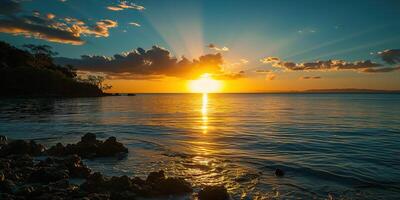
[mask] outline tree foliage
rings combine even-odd
[[[99,96],[103,95],[102,89],[102,83],[104,79],[98,78],[94,81],[78,81],[76,69],[71,65],[63,66],[56,65],[53,61],[53,56],[57,55],[57,53],[52,51],[51,47],[46,45],[24,45],[24,49],[19,49],[8,44],[0,41],[0,96],[69,96],[73,97],[84,96]]]

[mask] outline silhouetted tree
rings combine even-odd
[[[71,66],[62,66],[56,65],[53,61],[53,56],[57,54],[51,50],[51,47],[44,45],[26,45],[24,46],[26,50],[19,49],[12,46],[7,43],[0,41],[0,96],[98,96],[103,95],[102,88],[104,79],[96,78],[97,81],[89,82],[81,82],[76,79],[77,75],[76,70]]]

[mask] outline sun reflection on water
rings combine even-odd
[[[202,106],[201,110],[202,116],[202,127],[201,127],[203,134],[206,134],[208,131],[208,117],[207,113],[208,101],[208,95],[207,93],[203,93],[202,100]]]

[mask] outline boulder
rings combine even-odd
[[[62,161],[64,165],[69,172],[71,178],[86,178],[90,175],[91,171],[86,165],[84,165],[81,159],[78,155],[74,154],[66,158]]]
[[[64,156],[69,155],[76,154],[84,158],[105,157],[115,156],[122,160],[124,154],[128,153],[128,149],[121,143],[117,141],[115,137],[111,137],[104,141],[104,142],[96,139],[96,135],[91,133],[87,133],[80,139],[82,140],[75,144],[69,144],[64,146],[60,143],[50,148],[47,152],[48,155],[55,156]]]
[[[15,192],[17,188],[14,182],[10,180],[7,179],[1,182],[0,183],[0,193],[13,193]]]
[[[284,176],[285,173],[284,172],[282,169],[277,168],[275,171],[275,175],[278,177],[280,177]]]
[[[90,193],[94,193],[105,192],[111,194],[113,193],[124,192],[128,191],[133,193],[139,189],[136,186],[128,176],[114,177],[109,178],[105,177],[100,173],[96,172],[96,173],[91,174],[87,179],[81,186],[82,189]]]
[[[8,143],[8,138],[6,136],[0,135],[0,146],[5,145],[9,144]]]
[[[182,178],[168,177],[160,182],[156,185],[155,189],[161,193],[159,194],[166,195],[176,195],[185,194],[193,192],[193,190],[191,184]]]
[[[9,170],[10,168],[10,164],[11,160],[9,159],[4,158],[0,158],[0,170]]]
[[[132,182],[128,176],[122,176],[120,177],[110,177],[112,178],[108,180],[106,186],[107,184],[108,189],[109,189],[112,191],[129,191],[133,189],[132,186],[133,186]]]
[[[94,174],[89,175],[85,182],[81,185],[81,189],[90,193],[94,193],[104,191],[104,189],[106,181],[102,174],[98,172],[92,173]]]
[[[118,154],[123,153],[128,153],[128,149],[121,143],[117,142],[116,138],[114,137],[110,137],[102,143],[100,143],[99,147],[96,152],[97,156],[103,157],[112,156],[121,156]]]
[[[65,153],[65,148],[63,144],[62,143],[58,143],[54,146],[53,146],[47,150],[47,154],[54,156],[60,156],[58,157],[64,156],[66,152]]]
[[[137,195],[135,192],[129,191],[125,191],[121,192],[115,192],[111,193],[110,198],[112,200],[132,200],[136,199]]]
[[[165,179],[165,174],[163,170],[161,170],[157,172],[150,172],[146,180],[147,183],[152,184],[159,183],[160,181]]]
[[[17,155],[27,154],[33,156],[40,156],[45,149],[44,146],[33,141],[18,140],[14,140],[3,146],[0,150],[0,156]]]
[[[166,177],[164,172],[165,171],[161,170],[157,172],[150,172],[146,180],[143,189],[145,190],[141,192],[145,192],[148,196],[169,195],[177,195],[189,193],[193,191],[191,184],[182,178]]]
[[[199,200],[227,200],[229,199],[229,195],[226,188],[223,186],[207,186],[201,190],[198,194]]]
[[[0,173],[0,182],[3,182],[5,180],[5,176],[3,172],[1,170]]]
[[[31,186],[26,185],[21,187],[17,190],[16,194],[19,196],[30,196],[30,193],[31,195],[34,191],[35,193],[35,188]]]
[[[29,178],[29,181],[35,183],[48,183],[58,181],[60,180],[69,178],[69,172],[66,170],[62,169],[58,169],[55,167],[42,167],[32,173]]]
[[[84,165],[81,159],[78,155],[71,155],[61,158],[50,158],[50,157],[44,160],[39,162],[36,166],[36,167],[43,168],[53,168],[59,170],[67,171],[70,178],[86,178],[90,175],[91,171],[86,165]]]
[[[10,162],[12,168],[19,168],[28,167],[32,167],[34,166],[33,157],[27,154],[23,154],[21,155],[12,155],[7,157],[13,162]]]
[[[97,139],[96,141],[96,135],[92,133],[89,133],[85,134],[85,135],[81,137],[81,142],[86,143],[96,143]]]

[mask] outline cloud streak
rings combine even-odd
[[[229,51],[229,48],[224,46],[225,47],[219,47],[214,44],[210,43],[211,44],[207,45],[208,48],[216,51],[220,51],[224,52]]]
[[[301,78],[301,79],[306,80],[319,79],[323,78],[319,76],[304,76],[302,77]]]
[[[369,73],[378,73],[391,72],[400,70],[400,66],[396,67],[391,67],[375,68],[369,68],[362,70],[362,72]]]
[[[138,23],[134,22],[131,22],[128,24],[136,27],[140,27],[142,26]]]
[[[138,10],[140,11],[145,10],[145,6],[144,8],[143,6],[128,2],[129,1],[120,1],[119,4],[115,5],[107,6],[107,9],[113,11],[120,11],[128,9]]]
[[[378,51],[378,56],[384,61],[389,64],[396,64],[400,63],[400,49],[390,49],[379,52]]]
[[[342,60],[327,60],[317,61],[298,63],[288,61],[284,61],[277,57],[265,57],[259,61],[265,64],[270,64],[274,67],[283,69],[287,71],[334,71],[351,70],[361,72],[370,73],[391,72],[399,70],[399,67],[385,67],[383,64],[371,61],[372,60],[366,60],[351,62],[346,61]],[[391,51],[387,50],[379,54],[384,61],[390,64],[394,64],[400,62],[400,55],[398,51]]]
[[[258,69],[254,72],[261,74],[265,74],[265,79],[267,80],[271,80],[271,81],[275,79],[278,76],[270,70],[266,69]]]

